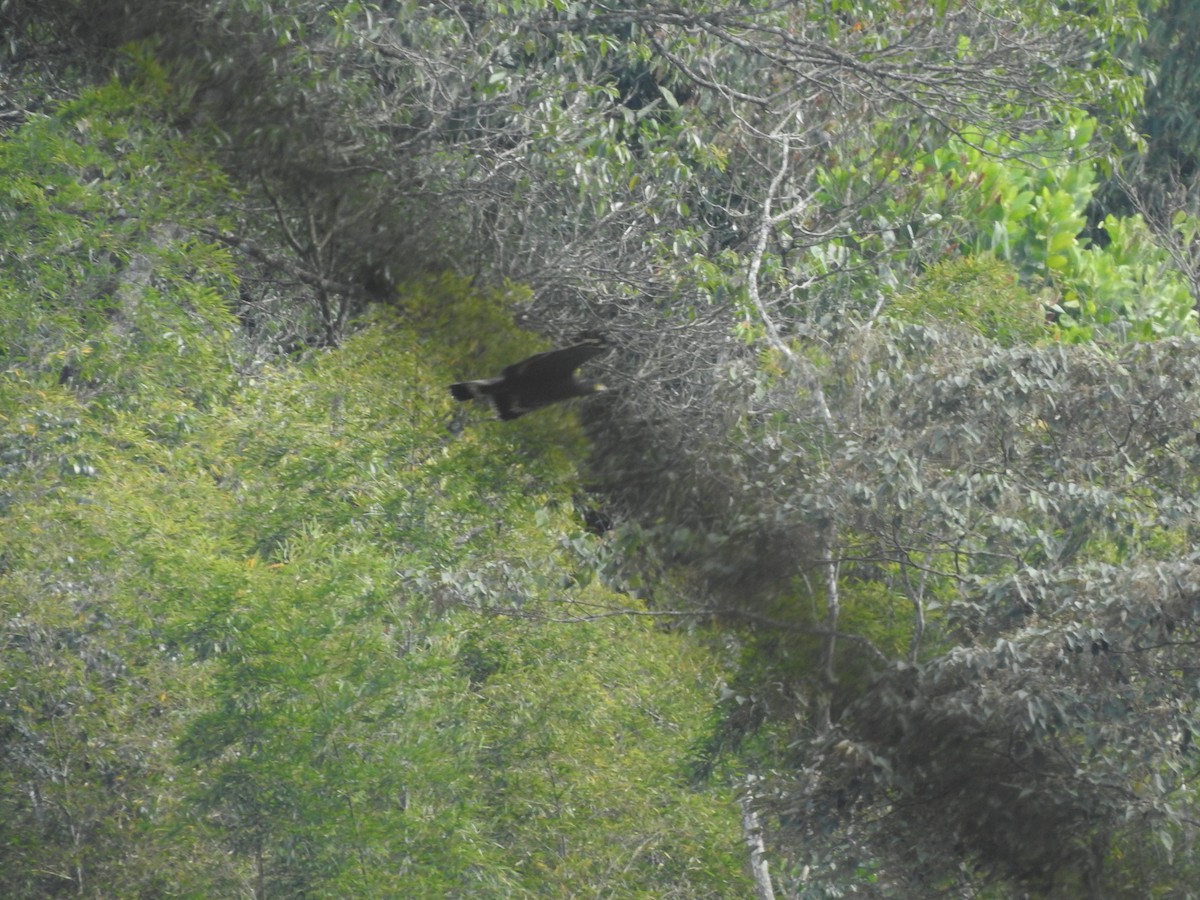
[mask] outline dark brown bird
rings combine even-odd
[[[575,378],[575,370],[588,360],[607,351],[611,344],[601,335],[592,333],[579,336],[579,342],[569,347],[540,353],[508,366],[498,377],[450,384],[451,394],[459,401],[481,398],[491,399],[500,419],[508,421],[546,405],[607,390],[603,385],[590,380]]]

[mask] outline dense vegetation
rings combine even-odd
[[[5,896],[1147,897],[1194,896],[1200,623],[1200,336],[1197,332],[1195,138],[1169,110],[1190,103],[1192,60],[1165,36],[1195,5],[1111,0],[1082,9],[1013,2],[358,3],[162,0],[45,0],[0,4],[6,51],[0,153],[0,888]],[[617,348],[602,364],[609,394],[502,424],[452,402],[444,387],[587,329],[606,331]]]

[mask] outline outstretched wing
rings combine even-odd
[[[610,348],[610,344],[602,335],[590,334],[582,337],[581,341],[569,347],[537,354],[506,367],[503,372],[503,378],[534,382],[550,382],[571,378],[574,370],[590,359],[605,352]]]

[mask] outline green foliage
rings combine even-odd
[[[1194,0],[1171,0],[1167,2],[1142,3],[1147,20],[1145,41],[1129,43],[1122,51],[1129,65],[1146,72],[1148,84],[1144,105],[1138,110],[1137,130],[1145,137],[1145,145],[1133,144],[1130,151],[1140,151],[1144,158],[1136,160],[1135,165],[1144,161],[1144,178],[1169,186],[1173,175],[1193,173],[1200,158],[1200,131],[1195,114],[1200,99],[1197,95],[1198,80],[1197,61],[1193,49],[1197,40],[1197,9]]]
[[[1096,190],[1100,163],[1087,155],[1096,120],[1076,114],[1066,121],[1053,139],[1050,135],[1035,136],[1031,144],[1040,149],[1031,159],[1023,142],[979,137],[955,141],[927,155],[913,168],[933,193],[958,206],[954,215],[964,222],[963,240],[975,253],[987,251],[1013,263],[1021,273],[1023,282],[1040,293],[1048,287],[1059,315],[1060,334],[1068,341],[1098,336],[1134,339],[1195,332],[1195,319],[1186,280],[1172,264],[1168,251],[1155,241],[1139,216],[1120,218],[1110,215],[1102,222],[1105,240],[1096,244],[1087,240],[1085,212]]]
[[[0,311],[7,325],[0,343],[0,360],[19,367],[39,383],[62,383],[113,409],[145,405],[146,426],[177,431],[190,406],[208,404],[226,394],[229,381],[227,362],[234,323],[224,299],[237,283],[228,253],[200,238],[195,230],[213,217],[200,203],[229,202],[231,195],[221,172],[186,142],[174,137],[154,116],[155,95],[142,95],[112,84],[62,106],[53,116],[35,120],[0,145],[0,176],[9,191],[0,215],[5,223],[0,242],[5,259]]]
[[[1194,863],[1188,750],[1196,709],[1186,653],[1194,641],[1195,448],[1195,346],[1179,338],[1111,348],[1077,339],[1188,334],[1193,326],[1178,276],[1137,219],[1111,219],[1104,248],[1080,236],[1106,139],[1126,128],[1141,86],[1109,51],[1142,28],[1131,0],[1087,6],[1000,3],[640,4],[584,15],[562,3],[409,4],[55,0],[1,9],[19,47],[51,40],[95,52],[149,37],[114,60],[137,89],[109,86],[43,119],[30,105],[0,160],[13,192],[3,256],[4,469],[0,594],[4,618],[3,849],[10,892],[365,895],[570,894],[745,896],[726,791],[700,775],[745,764],[770,773],[772,851],[795,866],[788,892],[973,893],[986,889],[1104,896],[1187,889]],[[571,509],[584,442],[568,408],[502,426],[448,400],[445,382],[500,366],[543,345],[509,327],[512,310],[556,336],[603,321],[615,331],[621,390],[586,409],[605,501],[645,526],[620,538],[587,538]],[[707,694],[725,675],[717,659],[641,622],[692,615],[724,628],[725,651],[746,661],[715,724]],[[241,357],[228,314],[236,288],[247,337],[281,349],[310,348],[301,366]],[[1014,266],[1025,289],[1060,306],[1059,343],[1049,343],[1003,267]],[[647,609],[599,583],[597,572],[653,596]],[[197,141],[211,141],[238,187],[225,185]],[[358,319],[372,299],[406,312]],[[516,276],[532,289],[472,290]],[[653,563],[632,575],[623,553]]]
[[[501,302],[475,296],[462,281],[444,279],[413,286],[410,303],[428,313],[408,323],[384,315],[308,366],[262,370],[220,401],[193,389],[178,401],[189,427],[166,440],[140,417],[147,404],[98,392],[81,403],[65,385],[34,390],[23,369],[9,365],[1,394],[8,465],[0,590],[5,652],[1,853],[5,893],[14,896],[151,892],[441,896],[460,892],[515,896],[588,890],[694,896],[742,896],[735,811],[727,791],[686,784],[685,759],[709,724],[709,656],[679,647],[677,639],[623,617],[591,624],[552,621],[623,602],[599,587],[571,587],[568,533],[578,529],[568,502],[579,437],[567,410],[553,410],[508,427],[474,415],[458,436],[448,431],[450,366],[475,365],[484,342],[496,359],[529,345],[502,325]],[[438,321],[473,311],[485,317],[491,332],[448,342]],[[146,288],[137,301],[161,316],[166,294]],[[135,367],[156,348],[131,341],[124,360]],[[67,463],[86,445],[92,464],[78,474]],[[177,360],[169,377],[187,386],[191,370]],[[203,333],[215,353],[225,335]]]
[[[707,752],[739,752],[765,769],[781,757],[799,761],[774,783],[788,828],[777,833],[816,896],[846,888],[851,864],[905,896],[990,883],[1001,893],[1020,887],[1037,893],[1139,896],[1159,884],[1185,891],[1161,852],[1169,844],[1182,871],[1192,871],[1195,859],[1181,851],[1195,797],[1184,776],[1197,693],[1183,672],[1194,638],[1198,396],[1194,337],[1110,345],[1015,341],[1006,347],[967,316],[954,321],[917,325],[885,317],[820,332],[820,342],[726,362],[714,416],[673,445],[668,476],[617,494],[634,514],[662,516],[688,539],[658,546],[688,581],[699,613],[751,630],[749,659],[731,687],[724,729]],[[624,422],[595,433],[604,471],[637,473],[644,459],[635,424]],[[832,728],[820,730],[822,696],[827,696]],[[840,595],[831,621],[829,570]],[[958,867],[965,855],[980,867],[969,875]],[[1128,827],[1130,803],[1141,810],[1136,828]],[[928,323],[917,292],[911,309]],[[1096,658],[1124,674],[1082,663]],[[1078,842],[1054,842],[1062,832],[1080,836]],[[930,279],[957,274],[949,265]],[[1003,273],[993,260],[981,272]]]
[[[886,307],[888,315],[899,320],[961,325],[1004,346],[1020,343],[1032,343],[1048,337],[1047,311],[1017,284],[1017,274],[1013,267],[987,256],[958,258],[942,262],[925,272],[911,289],[893,298]]]
[[[510,435],[484,422],[454,441],[436,435],[450,403],[439,382],[430,394],[393,392],[395,383],[419,384],[434,356],[400,349],[417,346],[412,331],[382,323],[358,336],[306,377],[287,377],[252,412],[253,431],[239,436],[238,529],[259,561],[238,594],[260,598],[248,609],[222,591],[207,614],[189,598],[178,639],[205,655],[219,651],[215,710],[191,726],[185,748],[210,764],[216,780],[200,801],[239,825],[228,832],[249,858],[263,850],[278,863],[264,877],[338,886],[338,892],[437,894],[458,891],[534,891],[549,878],[567,885],[612,883],[676,885],[701,895],[716,890],[730,861],[701,876],[669,862],[711,851],[654,848],[697,810],[649,790],[679,754],[645,743],[654,733],[684,747],[706,721],[704,703],[679,706],[675,667],[642,672],[643,699],[615,700],[611,681],[541,676],[550,659],[574,666],[597,653],[617,670],[636,671],[663,652],[661,639],[629,622],[603,629],[549,625],[511,629],[475,620],[486,609],[534,617],[588,602],[552,585],[561,554],[550,540],[561,514],[544,512],[568,474],[565,461],[549,450],[563,433],[555,423],[532,419],[515,449]],[[651,729],[618,753],[607,742],[668,696],[676,729]],[[583,868],[566,867],[541,827],[566,840],[577,808]],[[568,803],[563,822],[543,812],[531,831],[512,824],[524,802],[544,810]],[[529,759],[519,741],[535,738],[537,723],[562,719],[535,744],[550,757]],[[425,287],[429,299],[448,305],[461,284]],[[593,814],[603,798],[612,823],[598,833]],[[549,781],[521,777],[524,764],[554,774]],[[506,704],[540,711],[526,724]],[[648,830],[624,850],[632,822]],[[638,845],[658,863],[634,865]],[[517,660],[523,655],[542,662],[527,672]],[[502,671],[506,701],[492,697]],[[628,778],[628,793],[618,793],[613,779]],[[502,662],[480,660],[480,645]],[[514,451],[527,461],[514,469]]]
[[[1101,224],[1109,241],[1102,249],[1094,246],[1085,249],[1078,268],[1066,283],[1061,306],[1067,312],[1066,323],[1077,324],[1095,321],[1099,334],[1115,334],[1133,339],[1149,340],[1169,335],[1190,334],[1196,331],[1195,300],[1188,282],[1175,265],[1167,249],[1157,240],[1139,214],[1119,219],[1110,213]]]
[[[1177,675],[1195,626],[1194,499],[1197,455],[1191,427],[1197,416],[1195,340],[1134,344],[1115,357],[1094,347],[1018,346],[1005,350],[957,330],[876,323],[826,347],[824,398],[843,417],[823,447],[819,468],[808,454],[775,476],[797,486],[768,513],[778,521],[794,503],[799,524],[831,509],[839,516],[841,541],[834,551],[841,571],[886,587],[898,606],[922,607],[923,653],[907,660],[895,641],[884,643],[877,622],[851,629],[847,615],[839,627],[868,635],[897,662],[887,676],[863,689],[855,665],[839,662],[838,678],[856,689],[824,746],[819,769],[835,774],[825,791],[800,788],[794,801],[807,809],[802,858],[817,867],[822,858],[812,843],[826,826],[835,793],[865,777],[874,785],[855,796],[881,810],[907,809],[908,825],[899,832],[885,828],[867,857],[879,862],[896,852],[899,868],[884,864],[876,873],[921,892],[958,877],[952,868],[915,874],[902,862],[916,852],[934,859],[941,822],[954,821],[944,836],[1000,875],[1052,896],[1068,893],[1138,895],[1163,876],[1161,847],[1175,846],[1195,798],[1177,774],[1186,766],[1178,729],[1190,730],[1196,702],[1194,685]],[[1124,851],[1146,855],[1147,868],[1138,874],[1104,857]],[[1129,803],[1145,804],[1136,830],[1127,829]],[[783,419],[775,440],[784,448],[794,442]],[[1078,842],[1054,843],[1053,834],[1077,834]],[[1125,784],[1119,799],[1100,788]],[[1130,419],[1128,408],[1156,411]],[[1128,426],[1114,434],[1117,416]]]
[[[809,250],[810,262],[824,278],[839,277],[857,294],[871,296],[875,283],[907,283],[906,268],[944,264],[965,250],[971,257],[989,253],[1015,266],[1023,286],[1055,309],[1060,340],[1141,339],[1194,332],[1195,328],[1189,285],[1162,242],[1155,239],[1139,216],[1107,216],[1099,227],[1104,233],[1094,241],[1089,238],[1087,214],[1106,164],[1095,151],[1097,119],[1067,110],[1059,125],[1015,138],[970,132],[953,137],[929,151],[913,155],[865,150],[817,172],[821,200],[832,205],[861,193],[879,223],[907,223]],[[864,263],[886,257],[887,267],[863,268]]]
[[[683,735],[694,743],[707,729],[707,714],[685,698],[694,689],[707,690],[712,658],[705,654],[685,655],[669,649],[676,639],[647,627],[630,627],[610,621],[551,631],[543,628],[520,639],[510,639],[503,664],[478,687],[490,738],[484,750],[488,774],[483,787],[498,805],[498,833],[528,850],[521,864],[523,887],[532,893],[541,887],[568,893],[575,885],[596,884],[621,894],[635,894],[658,879],[676,896],[730,896],[740,889],[739,839],[735,830],[725,833],[701,850],[676,832],[676,816],[706,817],[702,807],[712,801],[686,787],[682,767],[663,773],[662,760],[679,757]],[[581,603],[606,603],[604,593],[592,591],[579,598]],[[581,707],[579,696],[596,696],[601,701]],[[489,639],[496,641],[495,629],[489,626]]]

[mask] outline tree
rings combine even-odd
[[[1111,56],[1115,41],[1141,33],[1130,3],[1093,4],[1086,12],[1031,4],[645,4],[583,8],[538,2],[522,5],[288,6],[178,3],[152,30],[175,78],[196,88],[180,117],[216,128],[258,208],[213,236],[280,278],[293,277],[313,290],[308,335],[325,344],[341,342],[353,314],[424,264],[531,284],[525,319],[560,335],[602,323],[618,347],[614,396],[583,411],[594,440],[593,484],[615,515],[641,527],[607,539],[620,558],[606,570],[627,585],[652,583],[651,608],[623,611],[726,624],[747,659],[706,764],[734,746],[778,801],[766,836],[796,890],[819,890],[852,862],[883,890],[913,891],[990,883],[1033,891],[1142,892],[1186,881],[1161,863],[1171,850],[1190,873],[1190,734],[1194,708],[1184,650],[1191,642],[1195,381],[1189,339],[1120,346],[1118,337],[1188,333],[1177,276],[1159,277],[1164,257],[1136,251],[1138,228],[1114,220],[1117,251],[1090,261],[1078,236],[1090,176],[1079,157],[1109,154],[1108,139],[1126,128],[1140,89]],[[1043,340],[1041,330],[928,320],[912,290],[933,293],[963,248],[1007,255],[1033,294],[1069,287],[1080,295],[1075,347]],[[455,594],[486,609],[510,584],[478,561]],[[287,544],[293,519],[266,506],[254,538],[264,557]],[[1100,282],[1153,304],[1088,304]],[[985,263],[953,285],[969,296],[998,271]],[[858,840],[825,846],[819,838],[836,821]],[[217,768],[253,728],[201,759]],[[1131,807],[1149,824],[1137,832],[1121,816]],[[1077,845],[1045,840],[1066,829],[1081,836]],[[984,235],[979,211],[1003,206]],[[271,746],[293,747],[285,722]],[[651,573],[628,571],[637,552]],[[1006,780],[984,783],[994,763]]]
[[[1122,0],[1083,13],[1013,5],[850,3],[819,12],[806,4],[618,4],[584,11],[542,1],[524,5],[348,5],[329,15],[322,4],[141,3],[60,0],[20,19],[26,32],[51,22],[63,39],[87,40],[76,24],[103,10],[108,27],[91,38],[107,45],[150,36],[187,88],[187,118],[222,130],[230,166],[258,189],[240,227],[223,236],[275,277],[305,284],[323,343],[340,339],[352,315],[415,272],[446,266],[490,279],[507,278],[532,284],[543,324],[573,334],[597,316],[651,317],[665,307],[720,308],[727,315],[818,317],[844,301],[870,309],[877,301],[870,279],[895,283],[954,244],[947,207],[927,203],[908,168],[916,150],[938,147],[955,135],[1010,135],[1019,140],[1005,153],[1036,154],[1036,131],[1059,128],[1075,96],[1100,97],[1119,115],[1101,129],[1119,129],[1139,90],[1107,53],[1115,41],[1141,33],[1134,5]],[[778,302],[765,288],[771,278],[791,285]],[[263,253],[266,239],[288,252]]]
[[[660,555],[683,568],[695,615],[753,626],[756,661],[731,692],[729,747],[760,734],[803,760],[773,781],[781,827],[771,835],[813,892],[844,881],[847,867],[861,866],[875,882],[909,894],[992,880],[1049,895],[1068,893],[1139,896],[1156,889],[1187,890],[1194,864],[1186,850],[1196,826],[1192,744],[1197,698],[1190,659],[1196,646],[1197,573],[1194,555],[1197,474],[1195,338],[1117,346],[1001,345],[950,325],[918,326],[883,318],[868,324],[846,324],[817,347],[796,345],[772,375],[746,370],[725,384],[726,402],[746,412],[715,443],[681,440],[668,456],[647,459],[645,444],[619,449],[625,434],[600,442],[602,465],[627,474],[640,460],[646,477],[621,495],[631,510],[639,493],[677,517],[658,521]],[[764,724],[792,721],[776,739]]]

